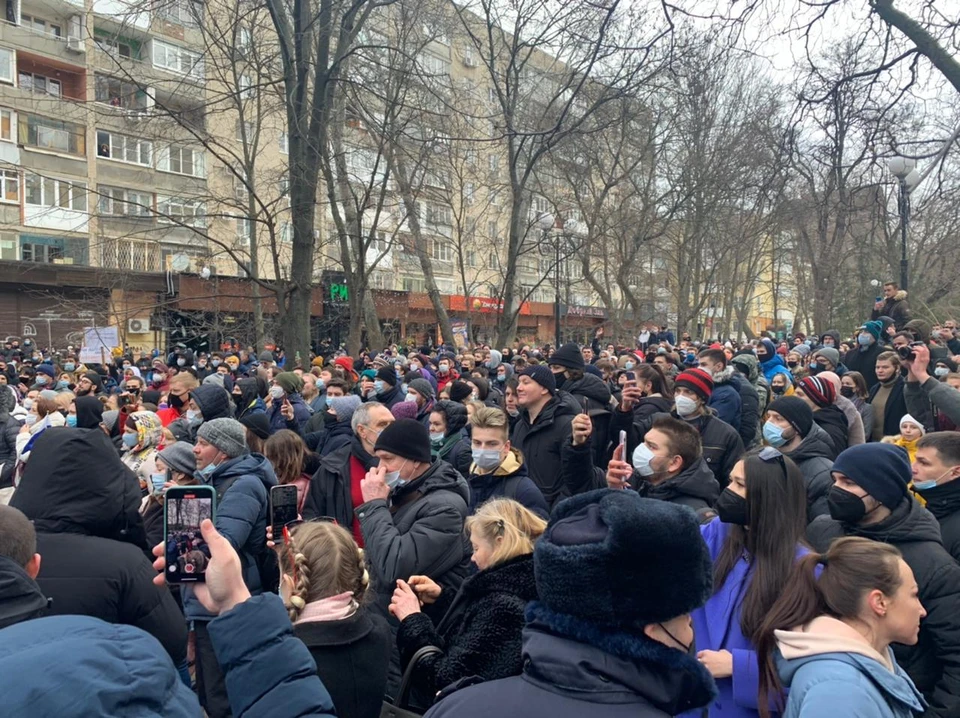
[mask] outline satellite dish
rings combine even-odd
[[[172,257],[170,266],[173,271],[179,272],[183,272],[189,269],[190,265],[190,259],[186,254],[178,253]]]

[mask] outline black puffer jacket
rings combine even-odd
[[[571,424],[574,417],[580,410],[574,398],[566,392],[550,399],[532,424],[526,409],[522,409],[511,435],[511,444],[523,454],[530,476],[540,489],[551,508],[558,502],[575,494],[598,488],[593,470],[592,440],[588,440],[581,446],[573,446]]]
[[[428,575],[445,590],[456,591],[469,572],[471,548],[463,530],[468,509],[469,491],[466,481],[452,466],[441,460],[434,460],[427,472],[415,480],[396,489],[388,499],[376,499],[362,504],[355,509],[364,541],[365,554],[371,569],[371,583],[376,592],[376,602],[385,613],[398,579],[407,579],[413,575]]]
[[[919,587],[919,598],[928,615],[921,621],[918,643],[914,646],[893,645],[897,662],[909,675],[931,706],[924,715],[942,718],[954,718],[960,714],[960,567],[941,544],[940,529],[934,516],[910,498],[903,500],[887,519],[869,526],[846,526],[827,517],[821,517],[809,525],[807,533],[811,545],[818,551],[824,552],[833,539],[844,535],[859,536],[893,545],[900,550],[906,563],[911,567]]]
[[[855,347],[847,352],[843,358],[843,362],[849,371],[857,371],[863,376],[868,388],[878,383],[875,368],[877,357],[889,348],[877,342],[874,343],[866,347]]]
[[[740,436],[746,448],[750,448],[759,443],[760,399],[758,392],[746,377],[737,372],[733,380],[739,391],[741,402],[741,421],[739,429]]]
[[[834,453],[830,458],[835,458],[849,445],[849,425],[845,415],[841,409],[834,404],[814,411],[813,416],[814,422],[824,430],[828,436]]]
[[[793,451],[784,454],[796,463],[803,476],[807,494],[807,521],[812,521],[818,516],[828,514],[827,494],[833,483],[831,472],[834,458],[834,450],[829,435],[815,423],[807,435]]]
[[[936,518],[940,525],[943,547],[960,563],[960,479],[956,479],[923,492],[922,496],[926,501],[926,507]]]
[[[442,620],[437,626],[423,612],[408,616],[401,624],[396,638],[402,663],[405,667],[419,648],[430,645],[443,649],[443,653],[430,655],[419,662],[414,677],[415,704],[427,706],[439,690],[463,678],[477,676],[486,681],[521,674],[521,635],[524,624],[524,611],[528,601],[537,600],[533,556],[528,553],[472,575],[464,581],[458,593],[449,600]]]
[[[697,512],[713,507],[720,494],[720,487],[712,471],[702,457],[674,477],[655,485],[646,481],[635,472],[629,481],[642,497],[664,501],[686,506]]]
[[[15,408],[16,402],[12,390],[5,386],[0,386],[0,488],[8,488],[13,485],[13,475],[16,462],[16,439],[22,425],[10,413]]]
[[[590,373],[585,373],[581,379],[565,382],[562,389],[577,399],[578,403],[585,399],[587,404],[587,411],[593,424],[592,447],[594,465],[600,467],[606,466],[605,456],[610,437],[609,433],[612,395],[606,383],[599,377]]]
[[[107,437],[98,429],[75,429],[59,428],[44,432],[35,445],[22,480],[10,503],[33,521],[37,530],[38,552],[43,558],[37,582],[45,595],[53,600],[50,615],[78,614],[96,617],[108,622],[137,626],[158,638],[177,666],[186,658],[186,623],[169,590],[152,584],[156,573],[145,553],[146,540],[139,510],[141,493],[136,477],[120,460]]]
[[[17,623],[46,615],[48,608],[48,600],[42,593],[36,582],[29,577],[24,569],[11,559],[5,556],[0,556],[0,630]]]

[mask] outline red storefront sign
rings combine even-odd
[[[469,299],[469,311],[481,313],[502,313],[504,308],[502,299],[495,299],[487,297],[471,296]],[[468,312],[467,298],[462,295],[448,295],[450,311]],[[530,303],[525,301],[520,306],[519,314],[524,315],[531,315],[531,310]]]

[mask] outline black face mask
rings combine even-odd
[[[786,386],[782,385],[776,385],[771,387],[772,392],[775,394],[780,395],[784,394],[786,390]]]
[[[868,513],[863,498],[857,496],[834,485],[828,492],[827,498],[830,515],[833,519],[849,525],[854,525],[861,521]]]
[[[792,368],[796,368],[798,366],[798,362],[794,361],[790,361],[792,362],[788,362],[788,367]]]
[[[854,395],[854,391],[852,387],[842,386],[840,391],[841,395],[849,399],[852,399]]]
[[[722,522],[736,525],[745,526],[749,526],[749,519],[748,504],[746,499],[727,488],[722,491],[715,505],[718,516]]]
[[[557,389],[560,389],[563,385],[565,383],[566,379],[565,373],[561,372],[562,373],[556,373],[553,375],[555,380]]]
[[[182,396],[170,394],[169,397],[169,405],[173,408],[178,410],[181,409],[184,404],[184,400]]]
[[[758,362],[763,363],[767,361],[770,357],[769,354],[763,353],[757,353],[757,356]]]
[[[338,422],[338,417],[335,413],[333,414],[329,413],[325,413],[324,418],[324,424],[328,426],[334,424]]]

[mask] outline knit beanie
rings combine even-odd
[[[912,477],[912,470],[906,450],[893,444],[871,442],[853,446],[841,452],[833,464],[832,471],[843,474],[888,508],[893,509],[908,495],[907,486]]]
[[[872,321],[865,322],[861,329],[872,335],[875,341],[879,341],[883,330],[883,323],[878,320],[870,320]]]
[[[355,411],[362,405],[362,400],[356,395],[353,394],[341,397],[333,397],[330,401],[330,406],[336,414],[338,422],[343,422],[351,420]]]
[[[811,348],[807,344],[803,343],[794,347],[790,350],[796,353],[802,357],[800,358],[806,358],[811,352]]]
[[[811,430],[814,422],[812,409],[801,398],[793,396],[778,398],[768,405],[767,411],[772,411],[779,414],[788,421],[801,437],[806,437]]]
[[[584,369],[585,363],[579,346],[574,343],[566,343],[557,349],[548,359],[548,364],[562,366],[566,368],[580,370]]]
[[[430,440],[428,429],[421,422],[407,418],[396,420],[385,428],[380,434],[375,444],[374,451],[383,450],[403,458],[422,463],[432,462]]]
[[[119,410],[109,410],[102,413],[101,422],[108,431],[112,432],[117,422],[119,415]]]
[[[466,408],[463,404],[449,400],[440,400],[434,406],[432,411],[444,414],[445,422],[447,427],[445,436],[449,436],[460,431],[468,422],[469,415]]]
[[[408,383],[408,388],[415,391],[426,399],[432,399],[436,396],[433,387],[430,382],[423,378],[416,378]]]
[[[392,406],[390,410],[395,419],[415,419],[418,412],[418,407],[416,402],[412,402],[402,401]]]
[[[318,355],[311,360],[311,366],[321,368],[324,366],[324,358]]]
[[[271,363],[275,361],[275,358],[272,352],[268,350],[264,350],[259,353],[258,358],[259,363]]]
[[[911,331],[917,336],[918,340],[925,342],[929,340],[932,332],[932,325],[927,321],[920,319],[913,319],[904,325],[904,331]]]
[[[450,384],[449,391],[450,399],[455,402],[462,402],[470,397],[473,391],[469,384],[461,380],[456,380]]]
[[[192,445],[189,442],[179,441],[166,447],[158,453],[158,456],[169,469],[192,477],[196,469],[196,463]]]
[[[951,373],[956,373],[958,370],[958,365],[956,361],[948,357],[938,357],[935,361],[935,365],[943,364],[944,366],[948,368]]]
[[[900,420],[899,424],[902,432],[902,427],[905,423],[914,425],[920,429],[922,436],[927,432],[922,424],[922,423],[915,419],[912,415],[908,413],[903,416]]]
[[[239,421],[229,418],[218,418],[202,422],[197,431],[197,438],[201,438],[222,452],[229,458],[236,458],[248,451],[244,427]]]
[[[383,381],[393,387],[397,384],[397,379],[396,372],[392,367],[384,366],[377,370],[375,377]]]
[[[525,376],[529,377],[536,383],[548,390],[551,396],[556,395],[557,389],[555,377],[546,365],[532,365],[519,372],[517,376]]]
[[[714,383],[712,378],[709,373],[702,369],[698,368],[690,368],[680,373],[676,378],[674,383],[676,387],[684,387],[696,393],[705,403],[709,401],[714,387]]]
[[[295,372],[282,372],[277,374],[274,380],[276,384],[282,388],[286,394],[297,394],[301,392],[303,388],[303,381]]]
[[[264,412],[259,411],[246,414],[239,420],[242,425],[251,431],[254,435],[263,440],[269,439],[270,433],[270,427],[269,420]]]
[[[51,378],[55,376],[54,368],[51,364],[45,363],[40,363],[36,368],[36,374],[43,374]]]
[[[712,593],[712,563],[695,514],[687,508],[663,501],[641,498],[636,492],[602,489],[575,496],[559,503],[555,508],[545,533],[535,544],[534,555],[535,577],[540,603],[551,611],[587,621],[602,630],[639,632],[645,625],[666,621],[702,606]]]
[[[839,365],[840,361],[840,353],[836,348],[830,347],[823,347],[817,351],[815,356],[822,356],[830,362],[835,367]]]
[[[819,407],[823,408],[832,405],[836,399],[836,390],[832,382],[828,380],[813,376],[809,376],[801,379],[798,384],[798,388]]]

